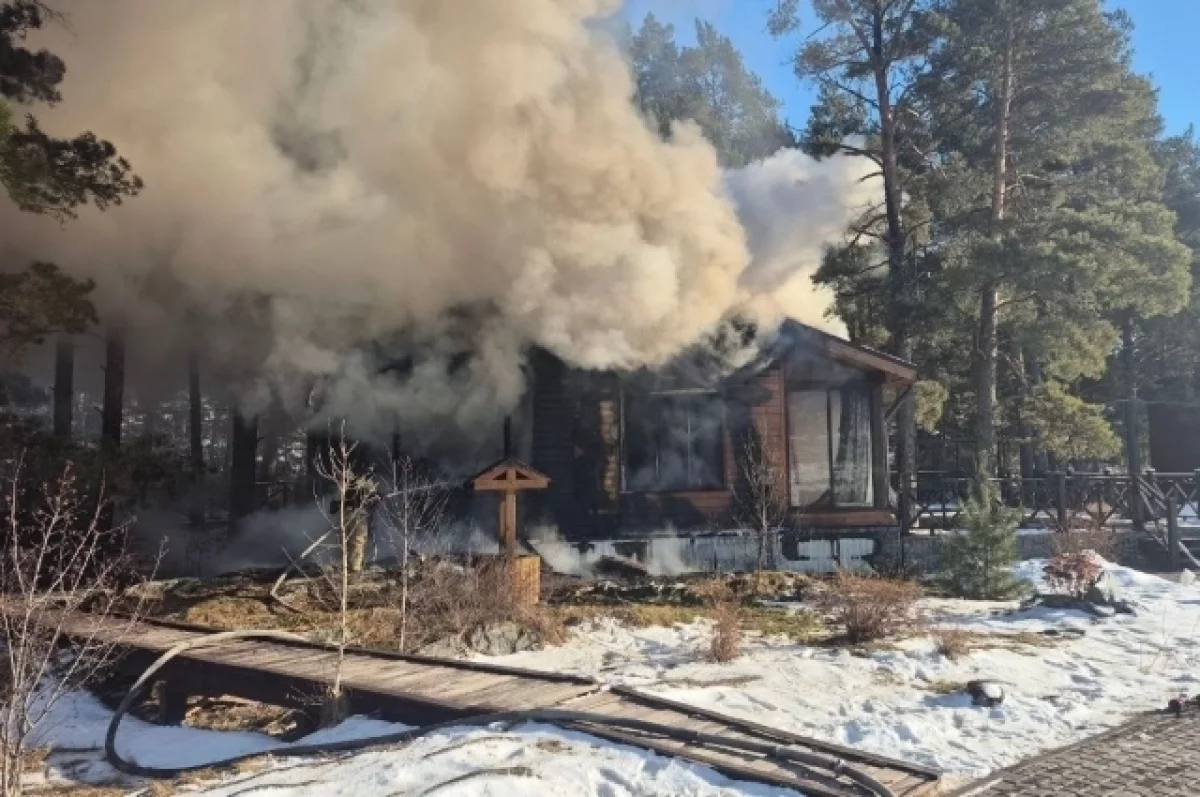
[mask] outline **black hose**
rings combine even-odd
[[[658,723],[628,718],[574,711],[550,709],[505,712],[467,717],[369,738],[324,743],[295,745],[248,753],[216,761],[178,767],[154,767],[139,765],[122,757],[116,750],[116,736],[121,721],[158,671],[177,655],[192,649],[245,639],[265,639],[288,642],[303,641],[301,637],[286,632],[268,631],[229,631],[181,642],[165,652],[140,676],[119,704],[109,724],[105,739],[105,758],[117,771],[134,776],[165,779],[200,770],[229,767],[249,760],[266,757],[289,758],[359,751],[403,744],[433,733],[452,728],[485,726],[500,723],[540,722],[570,726],[587,733],[587,726],[638,731],[688,743],[716,746],[753,753],[807,768],[818,768],[849,778],[878,797],[896,797],[888,787],[866,773],[835,757],[797,750],[786,746],[695,731],[685,731]],[[636,745],[635,738],[627,742]]]

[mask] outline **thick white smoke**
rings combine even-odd
[[[661,364],[739,309],[821,323],[827,302],[806,279],[868,193],[859,164],[832,161],[819,165],[792,151],[733,175],[722,175],[713,151],[692,125],[680,125],[671,141],[661,141],[637,113],[624,55],[598,22],[618,10],[616,0],[58,0],[71,28],[48,30],[32,43],[60,53],[69,68],[60,107],[36,110],[48,130],[67,134],[88,128],[113,141],[147,183],[143,195],[108,213],[86,211],[67,226],[0,208],[5,269],[39,257],[98,281],[101,315],[129,326],[131,344],[143,359],[175,359],[199,341],[209,368],[221,371],[246,403],[260,405],[273,395],[297,415],[317,390],[326,412],[390,426],[452,421],[461,428],[515,404],[525,387],[519,367],[529,346],[542,346],[579,367],[620,368]]]

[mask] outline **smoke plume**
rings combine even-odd
[[[68,67],[61,106],[35,109],[48,131],[66,134],[89,129],[113,141],[147,183],[142,195],[107,213],[87,211],[67,226],[0,208],[4,269],[45,258],[98,283],[97,301],[105,321],[125,325],[137,357],[149,362],[179,362],[189,346],[201,344],[207,370],[230,384],[247,410],[277,401],[298,418],[315,399],[324,412],[380,429],[448,422],[463,429],[516,403],[524,389],[521,367],[525,351],[539,345],[580,368],[629,368],[662,364],[737,311],[822,324],[827,301],[807,278],[870,191],[860,164],[833,160],[818,164],[793,151],[733,174],[722,174],[713,149],[690,124],[678,125],[670,141],[661,141],[631,102],[632,86],[624,56],[601,22],[619,9],[617,0],[203,0],[57,0],[71,27],[44,31],[34,43],[60,53]]]

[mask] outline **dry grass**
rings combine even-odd
[[[913,631],[919,624],[917,602],[920,597],[920,587],[913,582],[840,572],[834,578],[821,598],[821,603],[837,625],[844,629],[845,639],[852,644],[875,641]]]
[[[474,630],[493,623],[513,622],[532,631],[549,644],[565,638],[562,617],[545,606],[523,604],[514,597],[509,572],[502,562],[484,560],[463,565],[447,562],[433,562],[413,580],[409,597],[408,620],[403,650],[411,653],[435,642],[463,639]],[[297,579],[288,583],[287,603],[291,610],[271,600],[266,583],[231,582],[210,584],[207,588],[190,584],[176,593],[161,595],[156,616],[218,629],[256,628],[297,632],[319,641],[335,632],[341,623],[337,611],[324,593],[328,586],[321,581]],[[398,583],[387,576],[353,585],[347,615],[351,645],[392,650],[399,649],[401,618]]]
[[[973,649],[972,644],[975,637],[971,632],[959,629],[935,629],[932,634],[936,650],[940,654],[952,660],[960,658],[970,653]]]
[[[977,650],[994,649],[1002,649],[1022,653],[1035,653],[1040,650],[1057,646],[1064,638],[1032,632],[1002,633],[988,633],[958,629],[934,629],[931,633],[939,653],[953,659],[961,658]]]
[[[308,717],[299,711],[230,697],[204,697],[192,700],[186,714],[186,724],[191,727],[217,731],[252,731],[286,740],[294,739],[314,730]]]
[[[732,605],[725,605],[714,610],[714,623],[710,648],[710,656],[715,662],[723,663],[735,660],[741,655],[742,634],[736,606]]]
[[[735,660],[741,653],[742,637],[739,604],[732,591],[723,583],[718,586],[714,586],[711,590],[713,628],[709,652],[712,660],[723,663]]]
[[[923,685],[924,690],[940,695],[946,695],[955,694],[963,691],[966,687],[966,683],[945,679],[938,679]]]
[[[602,618],[610,618],[630,628],[670,627],[680,624],[689,624],[699,620],[715,620],[713,606],[688,606],[649,604],[634,604],[619,606],[604,604],[574,604],[550,607],[565,628]],[[742,631],[758,633],[768,637],[782,637],[797,643],[811,642],[825,635],[825,626],[813,612],[803,609],[791,611],[787,609],[750,605],[739,608]]]

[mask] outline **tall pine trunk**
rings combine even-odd
[[[198,479],[204,471],[203,422],[202,411],[202,399],[198,353],[191,351],[188,358],[189,431],[190,463],[194,478]]]
[[[110,328],[107,335],[104,373],[101,433],[101,445],[102,459],[110,462],[119,454],[123,422],[126,348],[124,331],[119,328]],[[116,528],[116,508],[110,488],[106,488],[105,501],[98,516],[98,526],[101,531],[108,531]],[[106,473],[106,483],[111,485],[111,474]]]
[[[67,443],[72,439],[73,425],[73,410],[75,395],[73,376],[74,376],[74,342],[70,335],[63,333],[56,338],[55,347],[55,376],[53,394],[53,432],[56,438]]]
[[[903,221],[903,198],[896,142],[896,122],[892,104],[888,65],[883,55],[885,40],[882,9],[874,17],[871,35],[872,64],[880,124],[881,169],[884,186],[886,237],[889,271],[888,278],[891,301],[889,324],[892,352],[902,359],[911,360],[914,352],[910,326],[913,297],[912,277],[907,260],[907,236]],[[897,417],[896,463],[901,479],[900,504],[902,528],[907,528],[908,482],[916,473],[916,419],[914,402],[910,393],[903,398]]]
[[[979,292],[979,320],[976,345],[976,377],[975,381],[977,405],[976,422],[977,456],[985,476],[994,476],[997,467],[996,411],[997,399],[998,326],[1000,303],[1000,280],[994,273],[986,278]],[[999,242],[1003,234],[1002,225],[1005,217],[1008,173],[1008,150],[1012,101],[1015,85],[1014,32],[1010,23],[1006,29],[994,134],[994,157],[989,236]],[[1000,13],[1008,13],[1002,6]]]
[[[245,416],[235,409],[232,416],[232,429],[230,445],[230,519],[231,531],[237,531],[238,521],[255,511],[257,502],[256,465],[258,442],[258,418]]]
[[[117,328],[109,329],[106,341],[106,352],[104,374],[101,436],[102,446],[114,452],[120,448],[123,422],[126,346],[123,331]]]

